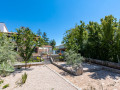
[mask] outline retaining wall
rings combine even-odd
[[[85,58],[85,62],[88,62],[97,64],[105,66],[116,69],[119,69],[120,71],[120,64],[118,63],[111,62],[107,61],[97,60],[98,59]]]

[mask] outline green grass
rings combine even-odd
[[[3,86],[2,89],[4,89],[10,86],[8,85],[10,84],[7,84]]]

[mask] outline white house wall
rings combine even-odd
[[[4,23],[0,23],[0,31],[3,32],[8,32],[8,31]]]

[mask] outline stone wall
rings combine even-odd
[[[98,59],[85,58],[85,60],[86,62],[93,63],[105,66],[116,69],[119,69],[120,71],[120,64],[118,63],[111,62],[107,61],[97,60]]]

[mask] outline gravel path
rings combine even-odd
[[[46,67],[47,66],[41,65],[43,66],[34,66],[27,70],[24,70],[24,69],[20,71],[17,71],[13,74],[4,78],[2,79],[4,79],[4,83],[3,85],[7,84],[8,82],[10,85],[11,86],[5,89],[6,90],[76,90],[76,88],[75,88],[59,76],[55,73]],[[25,71],[28,75],[28,77],[26,83],[21,87],[14,87],[16,86],[15,83],[21,76]]]

